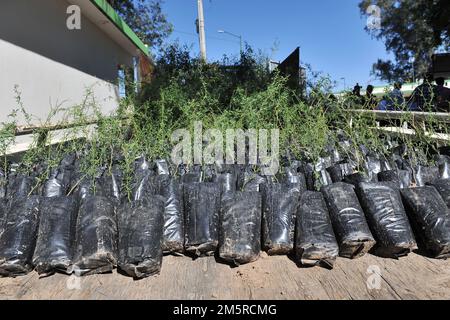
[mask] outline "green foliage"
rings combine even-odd
[[[157,81],[146,87],[140,96],[123,99],[119,108],[111,114],[103,114],[93,96],[89,89],[82,104],[65,109],[57,105],[34,133],[32,148],[24,154],[22,166],[26,173],[35,173],[37,164],[46,164],[38,176],[36,187],[43,182],[67,153],[78,155],[82,177],[95,180],[101,170],[119,164],[123,172],[124,192],[130,196],[135,160],[143,155],[149,160],[168,159],[173,147],[170,140],[172,133],[178,129],[187,129],[193,132],[195,122],[202,121],[203,130],[218,129],[225,135],[226,129],[280,129],[280,156],[288,155],[316,164],[321,157],[329,155],[329,150],[336,147],[357,165],[358,170],[365,170],[365,159],[362,147],[387,158],[390,154],[389,148],[396,144],[408,146],[403,156],[414,165],[430,163],[437,147],[432,135],[439,133],[449,133],[449,128],[432,117],[420,122],[414,120],[410,113],[405,113],[400,122],[392,121],[386,124],[397,127],[404,122],[410,123],[415,135],[399,132],[394,139],[380,131],[374,114],[351,112],[347,109],[358,107],[352,96],[337,99],[331,92],[332,83],[328,78],[317,74],[310,83],[305,99],[300,99],[286,85],[287,79],[276,73],[272,75],[267,72],[263,58],[254,55],[252,50],[244,52],[241,58],[247,66],[234,72],[222,67],[218,64],[208,65],[190,57],[188,52],[173,46],[160,60]],[[20,97],[20,91],[16,89],[18,108],[12,113],[10,122],[3,123],[0,129],[0,150],[3,161],[3,168],[7,168],[6,150],[13,144],[19,116],[23,117],[28,127],[32,125],[32,116],[27,113]],[[50,143],[55,134],[45,128],[51,124],[72,124],[69,128],[63,131],[61,139],[68,142],[51,146]],[[349,143],[344,148],[339,142],[345,138]],[[400,110],[405,106],[395,106]]]
[[[119,14],[136,34],[148,45],[151,47],[157,47],[161,46],[165,38],[169,37],[174,27],[168,22],[166,17],[162,11],[162,0],[107,0],[111,5]]]
[[[200,58],[190,56],[190,47],[180,46],[177,42],[164,48],[159,56],[156,58],[154,74],[152,82],[144,85],[139,101],[141,102],[158,100],[163,89],[169,84],[176,85],[183,93],[187,99],[194,99],[202,90],[206,90],[223,106],[228,106],[235,92],[239,88],[244,90],[248,95],[265,89],[271,80],[271,75],[267,69],[266,58],[259,54],[255,53],[251,47],[246,46],[240,56],[236,58],[224,56],[222,60],[215,63],[205,64]]]

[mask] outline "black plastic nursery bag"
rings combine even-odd
[[[221,196],[221,186],[215,183],[195,183],[184,185],[184,198],[185,220],[185,248],[188,253],[195,254],[196,256],[211,255],[216,251],[218,244],[219,215]]]
[[[450,209],[450,179],[441,179],[434,181],[431,185],[436,188],[439,193],[449,209]]]
[[[37,231],[39,223],[40,205],[40,198],[36,196],[27,197],[23,197],[13,200],[9,207],[6,218],[6,222],[4,225],[4,230],[0,237],[0,275],[13,277],[25,274],[32,270],[32,258],[36,242]]]
[[[57,271],[67,272],[72,263],[74,252],[76,220],[78,209],[78,203],[74,197],[55,197],[51,198],[43,198],[41,202],[41,215],[38,232],[36,246],[33,257],[33,264],[40,275],[50,275]]]
[[[72,271],[77,275],[86,275],[109,272],[113,270],[117,263],[117,226],[115,210],[114,206],[111,200],[105,197],[87,195],[81,202],[78,215],[76,227],[76,243],[74,264],[70,271]]]
[[[378,183],[361,183],[357,190],[361,204],[365,212],[368,223],[377,242],[374,248],[374,253],[383,257],[394,258],[398,258],[406,255],[418,247],[415,240],[414,235],[406,214],[398,187],[394,182],[380,182]]]
[[[334,231],[340,247],[340,256],[350,258],[358,258],[365,254],[375,245],[375,241],[369,228],[363,211],[360,205],[356,194],[352,185],[344,183],[337,183],[324,187],[322,189],[329,211]]]
[[[422,245],[425,250],[432,256],[436,258],[448,258],[450,255],[450,212],[443,200],[435,188],[430,186],[415,188],[401,190],[403,200],[410,221],[416,234],[417,239],[419,242],[419,247]]]
[[[261,196],[260,192],[236,192],[234,193],[228,193],[223,196],[221,208],[219,254],[221,258],[235,265],[238,265],[252,262],[258,259],[261,248],[261,213],[262,209]]]
[[[183,196],[183,185],[178,180],[167,175],[160,175],[162,196],[165,198],[164,221],[164,238],[162,247],[165,253],[183,253],[184,249],[184,219]]]
[[[305,266],[322,266],[328,268],[332,268],[336,259],[339,254],[339,249],[332,226],[327,207],[323,195],[319,192],[308,191],[301,196],[300,204],[297,211],[296,230],[295,252],[299,263]]]
[[[267,251],[269,255],[278,255],[287,254],[292,251],[293,245],[295,226],[295,219],[300,193],[298,189],[294,185],[276,184],[268,184],[263,186],[263,220],[262,224],[263,242],[263,248]]]
[[[159,273],[161,269],[162,259],[162,247],[164,224],[164,210],[165,202],[163,197],[156,196],[152,198],[121,205],[118,214],[118,222],[119,240],[118,247],[119,251],[118,266],[128,275],[134,278],[145,278]]]

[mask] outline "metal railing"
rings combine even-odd
[[[348,110],[344,110],[347,112],[357,114],[374,114],[377,120],[403,120],[407,119],[411,121],[421,121],[419,122],[427,121],[431,119],[436,122],[446,123],[450,124],[450,113],[444,113],[424,112],[402,111],[391,111],[371,110],[353,109]]]
[[[417,130],[420,130],[423,134],[436,141],[446,143],[450,142],[450,134],[439,132],[426,131],[429,124],[435,124],[439,123],[444,124],[450,124],[450,113],[403,111],[389,111],[373,110],[353,109],[345,110],[346,112],[358,115],[370,115],[374,116],[376,120],[387,121],[397,120],[402,122],[400,127],[396,126],[389,126],[378,123],[377,130],[383,131],[384,133],[398,135],[415,135]]]

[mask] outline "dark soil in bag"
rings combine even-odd
[[[327,171],[329,174],[333,183],[341,182],[344,178],[346,176],[352,174],[352,169],[349,163],[341,163],[339,164],[335,164],[335,165],[328,168],[327,167]]]
[[[213,181],[214,182],[218,184],[220,184],[222,192],[236,192],[237,188],[237,175],[233,173],[221,173],[214,176]]]
[[[419,244],[419,248],[425,249],[429,255],[435,258],[446,258],[450,257],[450,212],[436,189],[430,186],[415,188],[401,190],[401,192],[405,208]]]
[[[450,158],[449,156],[441,155],[442,156],[438,156],[437,162],[439,169],[439,174],[441,179],[450,179]],[[1,194],[0,192],[0,196],[1,198]]]
[[[343,182],[349,184],[354,185],[352,186],[356,187],[362,182],[370,182],[370,180],[368,177],[361,173],[353,173],[355,174],[348,175],[344,177]]]
[[[74,173],[74,160],[75,160],[73,155],[67,155],[61,162],[57,168],[52,169],[49,178],[45,183],[43,187],[43,197],[61,197],[66,195],[69,190]]]
[[[97,195],[104,196],[113,200],[116,202],[120,202],[123,196],[122,193],[123,174],[118,164],[114,164],[111,169],[105,169],[102,175],[98,178],[96,182],[99,187],[99,191],[100,189],[102,194],[96,193]],[[138,195],[137,196],[135,192],[135,197],[140,197],[143,195]],[[144,192],[142,189],[139,191]]]
[[[188,171],[187,172],[187,168],[183,168],[183,170],[181,178],[182,183],[190,184],[191,183],[198,183],[202,182],[202,178],[203,174],[202,171],[201,166],[195,165]]]
[[[307,190],[307,186],[306,179],[304,174],[300,172],[297,172],[295,169],[287,167],[289,168],[285,168],[284,175],[282,182],[289,185],[296,186],[301,194]]]
[[[187,184],[192,183],[200,183],[202,180],[202,173],[200,172],[190,172],[192,173],[187,173],[181,177],[182,181],[182,182]]]
[[[170,175],[170,171],[168,162],[165,160],[156,160],[155,162],[158,176],[159,175]]]
[[[397,187],[398,188],[400,188],[400,179],[397,171],[395,170],[390,170],[386,171],[383,171],[379,173],[378,174],[378,181],[381,182],[390,182],[394,183]]]
[[[118,263],[119,268],[128,275],[134,278],[139,279],[151,276],[159,273],[161,269],[162,259],[163,254],[162,249],[164,222],[164,208],[165,202],[163,197],[156,196],[152,198],[121,205],[118,214],[118,223],[119,239],[118,248],[119,250]]]
[[[327,170],[321,170],[318,172],[318,179],[316,179],[315,184],[315,188],[316,190],[323,186],[327,186],[333,183],[332,179],[330,176],[330,175]]]
[[[6,276],[13,277],[26,274],[32,270],[32,258],[36,242],[37,231],[39,223],[40,207],[40,197],[36,196],[32,196],[28,198],[20,198],[13,200],[9,207],[6,218],[6,222],[4,226],[4,231],[0,237],[0,276]]]
[[[261,184],[262,185],[267,181],[262,176],[250,170],[247,169],[242,172],[241,173],[238,178],[238,190],[240,191],[251,192],[260,192],[261,188]]]
[[[185,221],[185,246],[186,252],[196,256],[211,255],[216,251],[218,244],[219,215],[221,196],[221,190],[220,185],[213,183],[195,183],[184,185],[184,199]]]
[[[408,170],[398,170],[398,174],[399,178],[400,186],[401,189],[410,188],[412,184],[412,172]]]
[[[377,243],[374,248],[373,252],[381,257],[394,258],[405,256],[413,250],[417,249],[417,244],[403,205],[398,185],[392,182],[381,182],[377,183],[361,183],[357,190],[360,201],[366,215],[367,220]]]
[[[378,173],[381,172],[381,161],[377,158],[373,156],[367,156],[365,162],[365,168],[368,175],[369,180],[374,182],[378,181],[377,178]]]
[[[157,194],[160,194],[160,187],[158,184],[159,180],[157,175],[152,171],[150,167],[150,163],[143,159],[139,159],[136,163],[134,175],[132,185],[132,200],[137,201],[149,198]]]
[[[439,193],[449,209],[450,209],[450,179],[441,179],[434,181],[431,185],[436,188]]]
[[[295,225],[295,220],[300,194],[299,190],[292,185],[278,184],[268,184],[263,186],[263,223],[262,221],[263,246],[264,250],[270,255],[278,255],[287,254],[291,252],[293,248]]]
[[[15,175],[10,175],[7,188],[7,198],[10,202],[12,199],[23,198],[27,197],[32,191],[35,184],[35,178],[31,176],[26,175],[19,173],[13,174]]]
[[[0,238],[2,234],[3,233],[6,221],[7,208],[7,204],[6,200],[2,199],[0,199]]]
[[[418,166],[415,171],[414,180],[416,184],[416,186],[421,187],[425,186],[426,184],[430,184],[439,179],[439,168],[434,166],[430,167],[420,166]]]
[[[63,183],[59,177],[58,178],[59,173],[59,169],[53,169],[48,180],[44,183],[43,190],[43,196],[48,198],[51,197],[60,197],[64,196],[66,191],[63,186]]]
[[[261,223],[262,203],[261,194],[257,192],[237,192],[233,193],[228,193],[223,196],[221,205],[220,228],[219,257],[236,266],[255,261],[259,258],[261,247]]]
[[[161,183],[161,195],[165,198],[164,221],[164,231],[163,244],[162,246],[164,253],[183,253],[184,249],[184,218],[183,195],[183,185],[178,180],[167,175],[160,175]]]
[[[109,272],[113,270],[117,263],[117,226],[115,210],[114,206],[111,200],[105,197],[87,195],[81,202],[78,215],[76,227],[76,243],[74,264],[69,272],[73,272],[77,275],[86,275]]]
[[[202,176],[201,182],[214,182],[214,179],[216,175],[216,170],[215,165],[208,164],[210,165],[204,165],[202,168]]]
[[[304,174],[306,182],[307,188],[307,190],[315,191],[316,189],[316,180],[314,168],[314,165],[313,165],[309,163],[302,163],[301,167],[300,168],[301,172]]]
[[[336,183],[321,189],[323,193],[328,207],[334,231],[340,247],[340,256],[353,259],[365,255],[375,245],[375,241],[369,228],[363,211],[360,205],[356,194],[352,185],[344,183]]]
[[[41,202],[41,214],[36,245],[33,257],[33,264],[40,275],[50,275],[58,271],[67,273],[67,271],[71,265],[74,253],[76,220],[78,209],[78,203],[74,197],[55,197],[51,198],[43,198]]]
[[[7,180],[6,173],[2,170],[0,168],[0,199],[4,199],[6,196]]]
[[[304,266],[322,266],[328,268],[332,268],[336,259],[339,254],[339,247],[336,240],[329,215],[327,206],[322,194],[319,192],[312,192],[308,191],[301,196],[300,204],[297,211],[296,228],[295,250],[297,261]]]

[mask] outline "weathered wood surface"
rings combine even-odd
[[[335,268],[331,271],[319,268],[299,268],[288,257],[269,257],[264,254],[257,262],[236,268],[217,263],[213,257],[194,260],[184,257],[165,257],[161,274],[152,278],[136,281],[116,273],[78,278],[59,274],[47,278],[39,279],[37,273],[33,272],[26,276],[13,279],[6,278],[0,279],[0,299],[221,299],[397,299],[450,299],[450,261],[433,260],[416,254],[397,260],[383,259],[369,255],[357,260],[338,259]],[[367,270],[374,267],[380,270],[380,289],[368,289],[367,280],[370,275]]]

